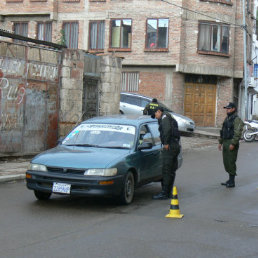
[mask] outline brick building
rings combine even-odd
[[[239,103],[240,109],[242,101],[237,101],[242,97],[243,59],[242,0],[237,0],[1,0],[0,5],[0,24],[1,28],[31,37],[58,43],[66,42],[67,47],[83,49],[99,55],[110,53],[123,58],[123,69],[121,90],[135,92],[157,98],[165,103],[176,112],[189,116],[200,126],[220,126],[225,115],[222,107],[228,102],[233,100]],[[247,42],[251,43],[252,21],[251,12],[253,0],[248,0],[246,10],[248,37]]]

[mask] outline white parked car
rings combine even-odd
[[[121,92],[120,95],[120,113],[123,114],[130,114],[143,115],[143,111],[146,105],[152,101],[152,98],[138,94],[133,93]],[[166,111],[170,112],[177,121],[179,129],[179,131],[184,132],[193,132],[195,128],[195,124],[193,120],[185,116],[176,113],[171,110],[162,103],[161,103],[165,110]]]

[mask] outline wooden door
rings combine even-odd
[[[215,121],[216,99],[216,84],[205,84],[189,83],[185,83],[185,94],[184,105],[185,115],[189,117],[194,120],[197,126],[205,126],[203,127],[215,126]]]

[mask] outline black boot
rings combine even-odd
[[[152,199],[157,200],[165,200],[169,198],[168,193],[167,192],[162,190],[161,192],[153,196]]]
[[[229,181],[226,185],[227,188],[231,188],[235,187],[235,175],[230,175],[230,177]]]
[[[230,175],[229,174],[229,179],[225,182],[223,182],[220,184],[225,186],[229,183],[230,179]]]

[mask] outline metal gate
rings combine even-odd
[[[25,155],[34,154],[56,145],[58,129],[58,104],[59,64],[59,57],[60,53],[57,51],[39,48],[0,42],[0,46],[1,50],[0,55],[0,156],[13,155]]]

